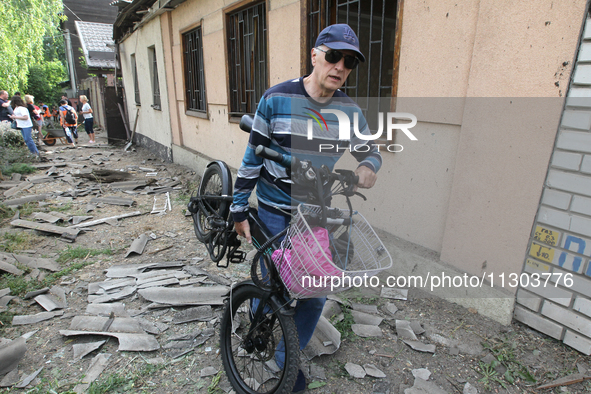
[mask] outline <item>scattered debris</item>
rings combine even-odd
[[[204,377],[216,375],[218,372],[218,370],[214,367],[205,367],[199,372],[200,377]]]
[[[426,381],[428,380],[431,374],[431,373],[428,369],[424,368],[419,368],[421,369],[414,369],[411,371],[414,377],[422,379]]]
[[[57,312],[41,312],[34,315],[17,315],[13,317],[12,324],[13,326],[20,325],[25,325],[39,323],[39,322],[51,319],[54,317],[63,315],[63,311],[59,311]]]
[[[352,331],[357,335],[361,337],[382,337],[383,335],[382,331],[379,327],[374,325],[356,324],[352,324],[351,327]]]
[[[106,367],[111,354],[103,353],[98,355],[93,358],[88,369],[83,378],[82,383],[75,386],[74,391],[79,394],[85,393],[92,382],[98,378],[102,372]]]
[[[412,341],[417,341],[417,338],[413,330],[409,321],[405,320],[397,320],[395,321],[396,325],[396,330],[397,334],[400,338],[405,339]]]
[[[131,207],[135,202],[134,200],[129,198],[113,197],[96,197],[91,199],[90,203],[102,203],[112,205],[126,206]]]
[[[311,339],[307,346],[303,349],[303,353],[309,360],[317,356],[325,354],[333,354],[339,349],[341,342],[341,333],[323,316],[321,316]],[[330,346],[324,346],[324,342],[330,342]]]
[[[49,194],[41,194],[37,195],[33,195],[15,199],[7,200],[4,201],[3,204],[10,207],[19,207],[27,203],[34,202],[43,201],[51,197],[51,195]]]
[[[90,353],[95,350],[101,347],[108,340],[100,340],[102,341],[91,342],[80,344],[73,344],[73,361],[77,361],[82,359],[82,358]]]
[[[145,234],[141,234],[138,238],[133,241],[130,247],[125,256],[126,258],[130,256],[132,253],[135,254],[140,255],[142,254],[149,239],[149,237]]]
[[[363,378],[366,376],[366,372],[364,368],[360,365],[349,362],[345,364],[345,368],[350,375],[355,378]]]
[[[356,324],[370,325],[379,326],[383,320],[383,318],[375,315],[355,310],[352,310],[351,313]]]
[[[404,344],[405,343],[413,349],[419,351],[424,352],[435,353],[436,347],[435,345],[431,344],[425,344],[419,341],[403,340]]]
[[[73,242],[76,238],[80,230],[72,228],[61,227],[53,225],[41,223],[37,223],[19,219],[18,219],[11,222],[10,224],[17,227],[22,227],[57,234],[61,236],[64,241]]]
[[[26,344],[26,338],[22,337],[22,336],[6,344],[0,346],[0,376],[16,368],[18,364],[22,359],[25,355],[27,349]]]
[[[170,211],[172,211],[169,192],[166,192],[165,198],[161,199],[158,199],[155,195],[154,198],[153,207],[151,213],[152,214],[162,214],[166,213],[167,209]]]
[[[400,300],[407,300],[408,294],[408,289],[398,289],[396,288],[382,287],[380,297],[385,298]]]
[[[148,301],[164,305],[176,306],[185,305],[223,305],[224,297],[228,294],[229,290],[226,286],[213,286],[211,287],[191,287],[173,288],[158,287],[138,290],[139,294]]]
[[[384,378],[386,377],[385,373],[372,364],[364,364],[363,367],[367,375],[372,377],[379,378]]]
[[[404,390],[404,394],[448,394],[446,391],[438,387],[435,383],[429,382],[419,378],[415,378],[413,387]]]
[[[537,390],[546,389],[561,386],[565,386],[573,384],[582,382],[586,380],[591,380],[591,375],[586,375],[579,373],[575,373],[577,374],[572,374],[562,378],[557,379],[547,384],[543,385],[537,387]]]
[[[206,305],[202,306],[196,307],[186,309],[182,311],[177,312],[174,316],[172,322],[174,324],[180,324],[189,322],[194,321],[209,321],[213,318],[213,314],[212,309],[210,305]]]
[[[111,332],[89,331],[60,330],[60,334],[66,336],[90,335],[109,336],[114,337],[118,339],[119,343],[118,351],[151,351],[158,350],[160,346],[157,340],[152,335],[146,334],[122,333]]]
[[[37,376],[43,369],[44,368],[43,366],[30,375],[26,376],[21,382],[14,386],[17,388],[24,388],[28,386]]]

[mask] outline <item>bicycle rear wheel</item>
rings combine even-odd
[[[205,243],[208,242],[212,235],[211,229],[207,227],[207,218],[213,216],[217,215],[227,221],[229,214],[230,203],[225,201],[212,201],[205,198],[200,202],[198,211],[192,215],[195,233],[198,240]],[[214,196],[231,195],[232,186],[230,173],[225,176],[222,168],[218,163],[214,163],[207,168],[202,177],[197,193],[201,197]]]
[[[223,364],[228,378],[236,392],[240,394],[267,393],[291,393],[299,370],[299,341],[296,327],[292,316],[288,316],[278,311],[279,306],[274,304],[270,299],[262,306],[263,313],[256,327],[252,328],[252,322],[261,300],[268,293],[253,284],[247,284],[239,287],[232,293],[225,310],[221,326],[220,343]],[[250,329],[254,329],[252,335],[248,336]]]

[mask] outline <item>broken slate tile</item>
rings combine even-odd
[[[82,382],[75,386],[74,391],[79,394],[85,393],[92,382],[98,378],[102,372],[106,367],[111,354],[102,353],[98,355],[93,358],[88,369],[84,375]]]
[[[103,340],[99,341],[80,344],[73,344],[73,361],[77,361],[82,359],[82,358],[90,353],[95,350],[101,347],[107,340]]]
[[[61,306],[62,304],[62,308],[66,308],[67,307],[66,294],[66,290],[58,286],[52,286],[49,291],[51,295],[55,297],[58,301]]]
[[[22,336],[18,338],[5,344],[0,346],[0,376],[12,370],[18,366],[18,364],[25,355],[26,351],[26,339]]]
[[[6,295],[7,296],[0,297],[0,307],[7,307],[8,303],[13,299],[18,297],[15,296],[12,296]]]
[[[382,337],[383,335],[382,331],[378,326],[372,325],[356,324],[352,324],[351,327],[352,331],[357,335],[361,337]]]
[[[196,328],[196,329],[186,334],[182,334],[174,336],[168,338],[168,340],[172,341],[185,340],[193,340],[203,332],[200,328]]]
[[[416,335],[420,335],[424,333],[425,331],[419,322],[415,320],[411,320],[413,321],[410,321],[410,326],[413,331]],[[426,378],[425,380],[427,380]]]
[[[93,295],[88,295],[88,302],[93,303],[105,303],[113,301],[117,301],[130,296],[134,294],[136,290],[136,286],[128,286],[121,289],[120,291],[113,293],[102,295],[97,296]]]
[[[62,309],[65,307],[61,302],[51,295],[47,294],[42,294],[35,297],[34,300],[44,308],[45,310],[50,312],[56,309]]]
[[[189,322],[194,321],[208,321],[213,318],[213,314],[212,309],[210,305],[205,305],[197,307],[190,308],[177,312],[173,317],[172,324],[180,324]]]
[[[0,290],[0,297],[2,297],[10,294],[11,292],[10,288],[5,288]]]
[[[152,335],[146,334],[122,333],[111,332],[89,331],[60,330],[60,334],[66,336],[89,335],[102,335],[111,336],[117,338],[119,342],[118,351],[151,351],[158,350],[160,346],[157,340]]]
[[[13,265],[5,262],[4,261],[0,261],[0,270],[3,271],[7,272],[16,276],[21,276],[24,272]]]
[[[372,364],[364,364],[363,367],[367,375],[372,377],[379,378],[384,378],[386,377],[385,373]]]
[[[405,343],[413,349],[419,351],[423,352],[434,353],[436,349],[436,346],[432,344],[425,344],[421,342],[416,341],[406,340],[403,339],[404,344]]]
[[[384,287],[381,290],[381,292],[380,296],[384,298],[387,298],[401,300],[407,300],[408,294],[408,289],[400,289]]]
[[[216,375],[218,372],[218,370],[214,367],[213,367],[209,366],[211,367],[207,367],[203,368],[200,372],[199,371],[200,377],[204,377]]]
[[[352,310],[351,313],[355,322],[355,323],[359,324],[372,325],[378,326],[383,320],[384,319],[380,317],[375,315],[355,310]]]
[[[397,318],[396,323],[396,330],[397,334],[401,339],[405,339],[413,341],[417,341],[417,338],[414,332],[411,327],[410,322],[406,320],[398,320]]]
[[[82,222],[93,218],[93,216],[73,216],[72,219],[72,224],[75,225],[76,225]]]
[[[310,360],[315,357],[324,354],[333,354],[339,349],[341,342],[341,334],[324,316],[320,316],[317,326],[309,343],[303,350],[304,355]],[[330,340],[333,344],[329,346],[324,346],[324,342],[326,342]]]
[[[101,331],[112,332],[135,333],[145,333],[137,320],[133,318],[115,317],[110,325],[107,329],[104,328],[110,319],[109,317],[97,316],[75,316],[72,320],[69,329],[75,331]]]
[[[327,300],[324,305],[322,312],[322,316],[323,316],[328,319],[330,319],[334,316],[336,316],[343,312],[340,306],[336,301],[332,300]]]
[[[149,287],[167,286],[177,284],[179,284],[179,280],[176,278],[169,278],[164,280],[148,282],[141,285],[138,285],[138,289],[151,288]]]
[[[33,291],[32,291],[26,294],[23,298],[24,299],[28,299],[36,297],[38,295],[46,293],[50,290],[46,287],[41,289]]]
[[[192,287],[174,288],[156,287],[138,290],[139,294],[148,301],[168,305],[174,305],[178,306],[183,305],[223,305],[223,300],[230,290],[225,286],[213,286],[211,287]]]
[[[18,315],[13,317],[12,325],[14,326],[19,325],[23,325],[34,324],[38,323],[42,321],[48,320],[54,317],[63,315],[63,311],[59,311],[55,312],[41,312],[34,315]]]
[[[42,258],[35,258],[27,256],[14,254],[12,255],[19,263],[32,268],[45,269],[54,272],[60,271],[61,269],[60,265],[56,261],[48,259]]]
[[[87,314],[101,316],[110,316],[112,312],[116,317],[129,317],[128,313],[125,309],[125,305],[122,303],[116,303],[94,304],[87,304],[86,312]]]
[[[169,327],[168,325],[163,323],[157,322],[153,322],[144,318],[135,318],[143,330],[150,334],[157,335],[167,330]]]
[[[21,382],[14,386],[17,388],[24,388],[28,386],[37,376],[43,369],[45,367],[42,367],[38,369],[38,370],[24,378]]]
[[[431,373],[428,369],[424,368],[419,368],[421,369],[414,369],[411,371],[414,377],[422,379],[426,381],[428,380],[431,374]]]
[[[4,377],[0,382],[0,387],[4,388],[6,387],[10,387],[18,383],[19,379],[19,374],[18,365],[17,367],[7,374]]]
[[[130,247],[125,256],[126,258],[133,254],[141,255],[142,254],[149,239],[149,237],[145,234],[141,234],[138,238],[134,240],[130,246]]]
[[[463,394],[478,394],[478,390],[468,382],[466,382],[463,388]]]
[[[364,368],[357,364],[352,363],[348,362],[347,364],[346,362],[345,368],[350,375],[355,378],[364,378],[366,375]]]
[[[110,197],[93,197],[90,202],[93,203],[101,203],[113,205],[126,206],[131,207],[135,202],[134,200],[130,198]]]
[[[363,312],[365,313],[378,315],[380,313],[379,312],[376,305],[359,304],[353,303],[352,305],[351,303],[351,308],[355,311]]]

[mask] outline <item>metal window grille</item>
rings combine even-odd
[[[267,43],[266,12],[265,1],[228,15],[227,33],[228,39],[229,65],[230,109],[230,115],[238,116],[247,113],[254,115],[259,99],[267,88],[268,73],[267,68]]]
[[[206,111],[207,107],[206,103],[203,52],[201,27],[183,34],[183,38],[185,71],[185,89],[186,109],[196,111]]]
[[[136,105],[140,105],[141,104],[139,87],[137,71],[137,67],[135,55],[134,53],[131,57],[132,68],[134,84],[135,101]]]
[[[149,48],[150,52],[150,56],[152,63],[152,76],[153,98],[153,108],[157,109],[161,109],[161,103],[159,83],[158,74],[157,59],[156,54],[155,47]]]
[[[346,23],[356,32],[360,41],[360,48],[366,58],[366,62],[361,63],[351,73],[342,89],[348,96],[359,98],[358,102],[371,126],[371,119],[377,118],[373,113],[389,111],[392,93],[396,21],[396,1],[386,0],[308,0],[308,57],[321,30],[329,25],[337,23]],[[379,101],[379,106],[363,106],[364,98],[377,97],[385,99]]]

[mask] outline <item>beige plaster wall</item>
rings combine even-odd
[[[160,18],[155,18],[124,40],[120,45],[123,80],[125,84],[127,105],[130,128],[135,124],[136,113],[139,117],[136,132],[142,134],[156,142],[170,148],[172,136],[170,125],[170,114],[168,96],[167,76],[162,41],[162,35],[160,23]],[[154,45],[158,64],[158,71],[161,100],[161,110],[152,109],[153,95],[148,48]],[[135,54],[136,59],[141,105],[136,107],[135,101],[133,73],[131,67],[131,54]]]
[[[169,51],[170,57],[175,89],[171,99],[177,107],[172,111],[178,113],[178,126],[173,125],[174,143],[226,162],[233,167],[239,167],[249,136],[241,131],[236,123],[230,123],[228,117],[226,53],[224,26],[225,13],[221,7],[226,7],[236,3],[229,1],[222,3],[215,0],[189,0],[170,13],[170,28],[172,37]],[[290,78],[299,76],[300,5],[299,1],[289,0],[277,0],[268,3],[268,18],[269,80],[272,85]],[[182,51],[182,33],[200,25],[202,29],[207,102],[208,106],[206,117],[197,117],[186,113],[185,108]]]

